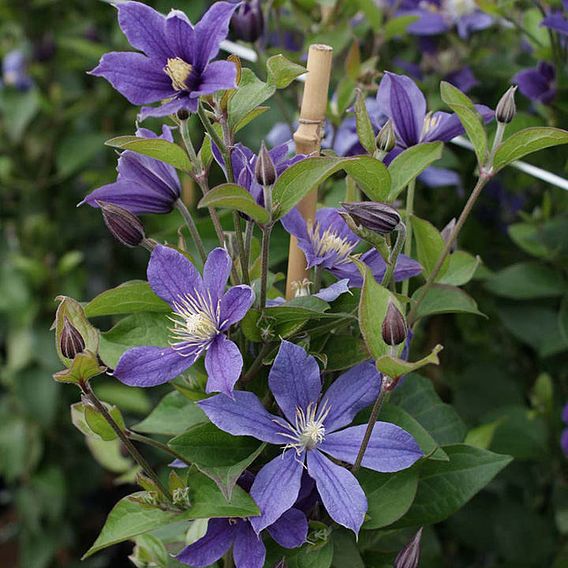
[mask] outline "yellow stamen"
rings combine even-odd
[[[320,233],[320,228],[317,222],[313,225],[308,224],[308,232],[314,248],[315,255],[320,257],[334,251],[338,257],[337,263],[347,262],[349,256],[355,245],[343,237],[341,237],[331,228],[326,229],[323,233]]]
[[[177,56],[176,58],[169,58],[166,65],[163,70],[170,78],[174,89],[179,91],[188,89],[187,81],[192,71],[193,66]]]

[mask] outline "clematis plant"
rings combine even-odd
[[[216,59],[234,13],[233,28],[250,41],[270,27],[271,4],[253,27],[242,21],[258,3],[214,2],[195,26],[177,9],[166,16],[143,4],[129,1],[117,3],[119,25],[136,52],[106,53],[91,74],[103,77],[134,105],[164,104],[142,108],[140,118],[163,118],[161,134],[136,127],[136,137],[114,137],[108,144],[120,150],[117,181],[91,191],[82,202],[102,210],[104,222],[117,241],[149,256],[145,280],[136,279],[106,291],[84,304],[62,296],[55,320],[56,349],[64,369],[54,375],[55,380],[77,386],[82,399],[71,407],[73,422],[97,452],[128,453],[121,477],[141,487],[118,502],[87,556],[124,540],[135,540],[135,565],[167,566],[171,559],[196,568],[217,563],[245,568],[279,565],[341,566],[340,553],[345,546],[363,562],[367,545],[386,531],[405,543],[419,529],[448,518],[496,476],[511,458],[464,442],[465,428],[442,402],[420,369],[440,362],[425,319],[449,313],[480,315],[475,301],[462,288],[476,273],[479,259],[456,246],[458,237],[485,186],[504,168],[532,151],[568,142],[568,133],[558,129],[529,128],[506,136],[516,111],[514,87],[496,104],[497,131],[490,143],[485,127],[494,114],[449,83],[441,83],[441,100],[453,112],[427,112],[427,99],[411,78],[386,72],[378,82],[376,59],[362,77],[354,74],[362,53],[350,50],[347,80],[331,79],[339,95],[327,106],[327,85],[310,83],[314,52],[331,53],[324,45],[310,51],[307,98],[319,90],[319,109],[333,112],[326,151],[319,152],[326,117],[286,116],[286,122],[299,124],[295,137],[301,153],[289,142],[267,149],[259,135],[260,122],[243,134],[243,129],[267,110],[264,103],[277,93],[287,112],[304,66],[279,54],[260,58],[263,80],[234,56],[229,62]],[[477,181],[462,210],[443,232],[423,216],[426,198],[415,207],[416,180],[427,171],[433,186],[449,179],[430,167],[441,157],[444,143],[463,133],[468,136],[477,156]],[[117,407],[102,401],[94,381],[113,381],[127,400],[134,387],[155,387],[150,396],[164,395],[151,414],[133,427]],[[398,563],[417,559],[418,536],[398,556]],[[398,555],[394,552],[371,563],[386,566]],[[178,209],[191,237],[169,212]],[[153,447],[152,462],[141,452],[142,444]],[[163,214],[145,224],[136,215]],[[157,470],[176,465],[167,479]],[[102,331],[90,321],[114,324]],[[376,533],[356,541],[362,530]]]

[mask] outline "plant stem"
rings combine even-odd
[[[371,413],[359,451],[351,472],[355,473],[359,470],[367,448],[380,411],[385,400],[391,391],[384,387],[386,386],[388,377],[382,375],[381,382],[381,389],[372,409]]]
[[[397,229],[397,237],[388,260],[386,271],[381,282],[381,285],[388,288],[390,284],[397,262],[399,255],[406,240],[407,231],[404,223],[401,223]]]
[[[251,248],[254,229],[254,222],[250,220],[246,221],[245,238],[245,263],[248,268],[250,260]]]
[[[490,155],[487,162],[489,168],[492,166],[496,151],[498,147],[502,142],[506,126],[506,124],[501,122],[497,122],[497,126]]]
[[[199,254],[203,262],[205,262],[207,258],[207,254],[202,240],[199,234],[197,227],[193,218],[186,206],[180,198],[176,202],[176,207],[181,214],[196,246]]]
[[[314,288],[313,292],[314,294],[319,292],[321,288],[322,277],[322,273],[323,271],[321,266],[320,265],[316,265],[314,269]]]
[[[446,241],[445,246],[434,267],[427,279],[425,284],[420,290],[419,295],[408,316],[408,324],[410,328],[415,323],[417,314],[417,309],[434,283],[441,269],[446,258],[450,252],[462,228],[470,214],[482,190],[493,175],[482,172],[474,188],[467,201],[453,230]]]
[[[264,358],[268,353],[270,351],[271,347],[269,343],[264,343],[255,359],[249,368],[246,372],[242,377],[241,381],[243,384],[251,381],[258,373],[262,367],[262,363]]]
[[[192,464],[185,459],[185,458],[165,444],[146,436],[137,433],[128,429],[127,428],[126,434],[130,439],[135,440],[141,443],[151,446],[169,454],[175,458],[182,461],[189,466]]]
[[[404,254],[410,257],[412,253],[412,237],[413,239],[411,218],[414,211],[414,200],[416,179],[413,179],[409,184],[407,190],[405,223],[406,225],[406,237],[404,250]],[[402,289],[402,295],[407,297],[409,290],[409,279],[403,280]]]
[[[241,268],[242,278],[243,283],[248,285],[250,282],[250,278],[248,268],[248,260],[246,255],[240,216],[237,211],[233,211],[233,222],[234,222],[236,238]]]
[[[186,120],[180,120],[180,130],[182,138],[192,164],[196,170],[200,169],[201,165],[198,158],[193,145],[189,132],[189,126],[187,118]]]
[[[81,390],[86,397],[96,408],[118,436],[135,462],[139,465],[144,472],[153,482],[157,488],[167,500],[169,503],[173,503],[171,497],[168,491],[162,483],[158,476],[142,455],[130,440],[126,434],[114,420],[106,408],[93,391],[88,383],[81,384]]]
[[[267,290],[269,255],[270,236],[272,229],[272,224],[267,224],[262,229],[262,237],[261,260],[261,271],[260,294],[260,299],[259,306],[263,310],[266,304]]]

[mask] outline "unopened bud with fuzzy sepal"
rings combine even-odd
[[[456,223],[456,219],[452,218],[448,224],[444,227],[440,233],[445,243],[447,243],[451,235],[455,228]],[[457,243],[455,239],[449,251],[454,253],[457,248]]]
[[[71,360],[75,358],[77,354],[82,353],[85,349],[85,342],[79,330],[71,323],[67,317],[64,317],[64,322],[60,337],[60,349],[63,356]]]
[[[390,346],[396,346],[401,344],[406,340],[408,333],[408,327],[404,316],[391,300],[389,301],[385,317],[383,321],[381,330],[383,341]]]
[[[388,205],[377,202],[353,202],[349,203],[342,203],[343,208],[355,222],[358,225],[381,235],[385,235],[396,229],[401,224],[401,218],[399,213],[395,209]]]
[[[271,186],[275,183],[277,175],[276,168],[268,150],[263,141],[255,164],[255,177],[258,183],[263,186]]]
[[[396,137],[394,127],[390,118],[384,125],[381,129],[377,135],[375,140],[377,149],[385,154],[393,150],[396,144]]]
[[[97,203],[101,210],[105,224],[112,235],[120,242],[126,246],[133,248],[142,244],[145,240],[145,235],[144,228],[139,218],[129,211],[119,206],[109,203],[98,201]]]
[[[510,87],[502,97],[497,105],[495,112],[495,117],[497,122],[507,124],[511,122],[516,115],[515,94],[517,87],[517,85]]]
[[[239,6],[235,11],[231,19],[231,27],[237,39],[253,43],[261,37],[264,29],[264,21],[260,3],[260,0],[248,0],[250,1],[241,2]]]
[[[422,534],[422,527],[419,530],[410,542],[400,551],[395,560],[394,564],[394,568],[417,568],[420,557],[420,542]]]

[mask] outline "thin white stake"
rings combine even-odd
[[[551,184],[564,190],[568,191],[568,180],[562,177],[538,167],[522,161],[515,161],[508,165],[531,176]],[[220,45],[222,49],[243,59],[255,63],[258,59],[257,53],[253,49],[225,39]],[[453,144],[467,149],[473,152],[473,146],[468,140],[461,136],[459,136],[449,141]],[[298,81],[305,82],[306,77],[305,74],[297,78]]]

